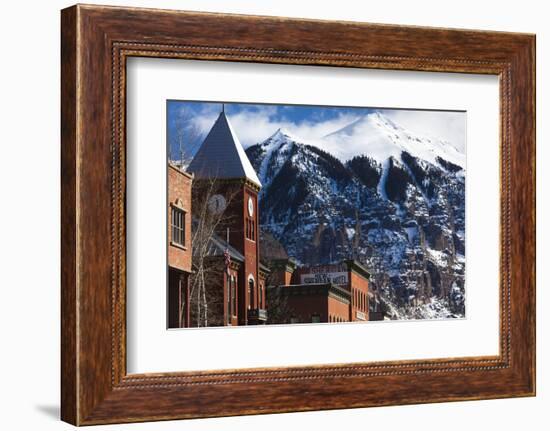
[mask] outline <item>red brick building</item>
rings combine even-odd
[[[345,322],[349,321],[350,306],[351,300],[349,291],[343,287],[329,283],[313,283],[311,284],[285,285],[283,286],[272,286],[268,288],[268,304],[270,313],[273,311],[271,305],[275,298],[284,303],[287,311],[281,317],[274,320],[273,323],[312,323]]]
[[[207,253],[209,261],[208,266],[215,271],[208,281],[211,285],[211,298],[217,298],[211,306],[218,308],[214,312],[215,315],[221,317],[212,322],[217,326],[234,326],[239,324],[239,302],[241,296],[239,282],[244,267],[245,257],[236,249],[216,235],[213,235],[208,244],[208,248]],[[217,293],[212,294],[212,289],[217,290]]]
[[[269,290],[268,303],[283,303],[287,310],[286,316],[277,323],[322,323],[358,321],[369,321],[369,274],[365,267],[355,260],[347,260],[337,264],[321,265],[298,267],[292,259],[273,261]]]
[[[187,169],[189,174],[169,165],[170,240],[168,253],[169,269],[169,327],[250,325],[266,323],[270,312],[270,323],[308,323],[369,321],[369,273],[359,262],[350,259],[337,264],[301,267],[291,258],[270,261],[269,267],[261,264],[260,259],[258,200],[261,184],[223,109]],[[189,280],[193,269],[193,287],[190,295]],[[202,277],[202,287],[197,289],[196,280]],[[190,243],[192,229],[194,237],[193,248]],[[191,197],[195,203],[191,210]],[[206,235],[195,235],[206,231]]]
[[[220,268],[219,288],[223,296],[223,325],[243,325],[264,323],[267,319],[265,289],[265,278],[269,270],[260,266],[259,240],[258,194],[261,188],[261,184],[223,110],[188,167],[188,170],[194,174],[197,188],[202,188],[204,196],[208,199],[209,211],[224,214],[216,227],[211,252],[212,259],[224,260],[225,268]],[[232,265],[228,267],[225,256],[229,254]]]
[[[176,166],[169,163],[167,168],[168,172],[168,291],[168,328],[174,328],[185,327],[189,326],[189,277],[192,270],[191,218],[192,207],[191,202],[191,195],[193,176],[185,172]]]

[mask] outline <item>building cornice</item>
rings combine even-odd
[[[271,272],[271,270],[267,266],[260,262],[259,265],[259,271],[260,277],[264,278],[264,281],[267,277]]]
[[[283,269],[287,272],[292,273],[296,270],[298,264],[296,260],[292,258],[285,258],[283,259],[274,259],[270,261],[270,265],[271,265],[273,269]]]
[[[351,300],[351,292],[343,287],[330,283],[314,283],[310,284],[283,285],[267,288],[271,291],[277,290],[278,294],[286,296],[312,296],[316,295],[321,296],[328,296],[338,300],[347,304],[350,304]]]
[[[350,259],[344,261],[347,266],[348,270],[356,273],[364,278],[368,280],[370,279],[370,272],[359,262],[355,260]]]
[[[192,173],[185,171],[180,168],[176,166],[172,163],[168,162],[168,167],[183,175],[192,180],[194,179],[194,175]]]

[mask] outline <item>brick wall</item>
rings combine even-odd
[[[189,174],[181,171],[172,165],[168,165],[168,233],[168,266],[187,272],[191,272],[192,258],[191,235],[191,189],[193,177]],[[171,238],[172,232],[171,226],[172,222],[172,214],[171,207],[174,206],[183,210],[185,214],[185,239],[184,246],[180,246],[173,243]]]
[[[351,306],[350,310],[351,312],[350,321],[356,321],[363,320],[367,321],[369,319],[368,315],[369,311],[368,308],[368,293],[369,283],[367,279],[350,269],[349,277],[351,292]]]
[[[320,314],[320,322],[328,322],[328,295],[311,295],[305,296],[288,296],[288,305],[292,312],[292,317],[296,318],[298,323],[312,323],[312,314]]]
[[[329,322],[345,322],[349,321],[350,305],[335,298],[328,296],[328,308]]]
[[[252,298],[246,297],[247,307],[253,309],[258,308],[258,287],[259,279],[258,275],[259,271],[259,250],[257,238],[258,215],[257,194],[255,191],[246,186],[245,185],[244,194],[244,198],[242,202],[243,208],[242,207],[243,220],[242,224],[244,243],[242,252],[245,257],[244,269],[245,289],[248,289],[248,281],[250,276],[252,276],[254,280],[254,290],[252,293]],[[249,219],[254,222],[254,229],[255,233],[252,239],[247,238],[244,232],[246,232],[246,220]],[[253,205],[253,215],[251,218],[248,214],[248,204],[249,198],[252,199]],[[249,303],[251,298],[253,303]]]

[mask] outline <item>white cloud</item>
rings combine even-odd
[[[461,153],[465,153],[466,139],[466,113],[462,112],[438,111],[390,110],[392,109],[380,110],[386,116],[399,125],[407,129],[416,134],[431,137],[439,138],[448,141]]]
[[[245,148],[263,141],[273,134],[278,128],[282,128],[286,129],[291,133],[306,140],[311,140],[318,139],[346,125],[355,120],[357,116],[343,114],[329,120],[313,122],[314,121],[302,121],[297,123],[287,120],[278,118],[277,111],[274,107],[264,106],[242,110],[236,114],[226,113],[241,142]],[[193,121],[198,128],[205,134],[209,131],[219,114],[219,109],[217,110],[210,110],[194,117]]]
[[[359,114],[343,113],[330,119],[310,119],[294,122],[281,116],[281,110],[271,106],[256,105],[233,114],[229,108],[227,114],[244,148],[262,142],[270,136],[279,128],[283,128],[305,142],[320,148],[343,160],[347,160],[358,154],[369,154],[374,157],[378,152],[381,159],[400,149],[389,142],[385,133],[367,124],[368,127],[354,127],[352,136],[342,136],[338,139],[320,139],[345,127],[359,118]],[[383,115],[413,134],[421,137],[442,139],[451,143],[458,150],[456,154],[449,148],[447,159],[459,164],[465,152],[466,115],[462,112],[397,110],[385,109],[380,111]],[[221,107],[217,105],[208,105],[197,115],[193,116],[191,121],[201,130],[204,138],[218,117]],[[420,153],[430,150],[426,147],[415,149],[411,152]]]

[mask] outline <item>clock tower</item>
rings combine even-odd
[[[220,222],[216,229],[217,236],[225,241],[242,255],[242,263],[239,270],[236,315],[236,324],[242,325],[264,323],[266,318],[265,305],[265,289],[260,278],[258,198],[261,184],[223,109],[189,166],[188,171],[194,173],[196,182],[209,181],[213,191],[208,198],[208,210],[220,215]]]

